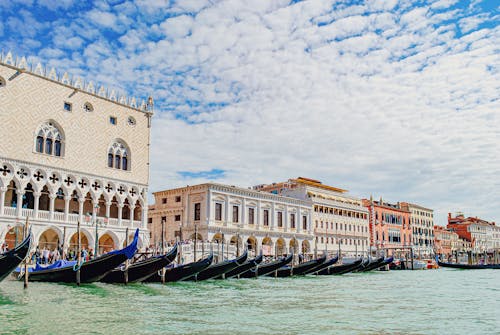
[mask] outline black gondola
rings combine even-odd
[[[438,265],[441,267],[453,268],[458,269],[500,269],[500,264],[473,264],[469,265],[469,264],[449,263],[438,261]]]
[[[351,272],[356,269],[362,266],[363,260],[364,259],[360,258],[352,263],[343,264],[339,265],[335,265],[323,270],[316,273],[318,275],[339,275]]]
[[[226,278],[239,277],[239,275],[245,272],[255,268],[262,262],[263,258],[262,254],[260,254],[260,255],[252,259],[247,260],[245,263],[238,267],[228,272],[223,276]],[[218,279],[222,279],[222,276],[219,276]]]
[[[167,267],[165,273],[165,282],[175,282],[183,280],[192,276],[205,269],[210,266],[213,260],[213,254],[210,254],[209,256],[196,262],[195,262]],[[145,282],[162,282],[161,275],[159,271],[148,278],[143,281]]]
[[[271,273],[275,271],[281,267],[286,265],[290,263],[293,258],[293,254],[288,255],[288,256],[270,263],[262,264],[253,269],[247,271],[240,274],[239,278],[255,278],[259,276],[263,276],[267,274]]]
[[[80,265],[80,283],[89,283],[98,281],[106,275],[110,271],[128,259],[132,258],[136,252],[137,248],[139,229],[137,229],[133,241],[126,247],[120,250],[110,252],[92,260],[84,262]],[[46,267],[42,267],[37,264],[36,268],[29,270],[28,281],[39,282],[52,282],[73,283],[77,283],[77,275],[78,265],[76,261],[66,261],[62,260]],[[25,276],[18,276],[19,280]]]
[[[336,257],[329,259],[331,260],[326,261],[322,264],[321,264],[307,272],[306,274],[314,274],[327,268],[334,265],[338,260],[339,258],[337,255]]]
[[[299,264],[296,266],[290,266],[288,265],[280,268],[274,273],[267,274],[269,276],[273,276],[277,277],[282,278],[288,277],[296,275],[303,275],[307,273],[307,272],[324,263],[326,259],[326,256],[321,256],[323,257]]]
[[[368,265],[364,266],[356,271],[359,272],[367,272],[378,268],[384,265],[385,256],[384,258],[383,256],[370,262]],[[392,263],[392,260],[391,261]]]
[[[234,259],[225,261],[210,265],[210,266],[196,274],[188,278],[184,279],[190,281],[199,281],[211,279],[221,276],[245,263],[246,259],[247,261],[248,254],[246,250],[242,255]]]
[[[20,264],[27,256],[31,246],[31,238],[32,236],[30,231],[27,237],[17,246],[13,249],[4,253],[5,254],[0,254],[0,282],[5,278],[20,265]]]
[[[144,280],[174,261],[178,251],[177,243],[168,253],[158,256],[154,256],[142,261],[132,264],[126,269],[117,268],[106,274],[100,281],[108,283],[131,283],[140,282]]]

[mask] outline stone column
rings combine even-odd
[[[299,234],[302,230],[302,218],[301,209],[299,205],[297,208],[296,229],[296,230]]]
[[[118,206],[118,226],[122,227],[122,215],[124,204],[122,203],[118,203],[117,208]]]
[[[83,218],[84,212],[83,214],[85,198],[80,197],[78,198],[79,208],[79,220],[80,224],[83,224]]]
[[[22,198],[25,193],[24,190],[23,191],[19,191],[17,192],[16,209],[16,215],[17,217],[21,217],[22,213]]]
[[[284,219],[284,232],[288,232],[288,231],[290,227],[290,223],[289,214],[290,214],[288,210],[288,206],[285,206]]]
[[[133,225],[134,221],[134,216],[135,206],[130,205],[129,207],[130,215],[130,227],[131,227],[135,226]]]
[[[240,214],[239,224],[240,222],[241,226],[245,226],[246,217],[246,199],[244,198],[242,198],[242,204]]]
[[[260,229],[261,215],[262,215],[261,210],[261,201],[259,200],[257,204],[257,210],[255,214],[255,225],[257,230]]]
[[[275,202],[273,201],[272,203],[270,217],[270,230],[275,230],[276,226],[275,224],[276,220]]]
[[[227,226],[229,221],[231,220],[232,222],[232,219],[230,215],[231,214],[230,209],[231,205],[230,204],[230,199],[228,194],[226,197],[226,210],[225,217],[224,226]]]
[[[207,192],[207,202],[206,207],[207,205],[206,212],[206,218],[207,226],[209,225],[212,219],[212,207],[211,194],[212,196],[210,189],[208,189]]]
[[[147,229],[148,215],[148,207],[146,203],[145,205],[141,206],[141,213],[142,225],[143,229]]]
[[[1,187],[0,190],[0,215],[2,215],[4,214],[5,196],[7,191],[7,187]]]
[[[68,222],[69,220],[69,210],[70,202],[72,197],[69,195],[65,195],[64,198],[65,203],[64,210],[64,218],[65,222]]]
[[[39,205],[40,195],[41,197],[41,192],[33,192],[34,200],[34,205],[33,216],[36,220],[38,217]]]
[[[49,196],[49,220],[52,221],[54,217],[55,204],[55,200],[57,196],[56,194],[52,193],[50,193]]]
[[[110,216],[110,208],[112,203],[110,199],[109,202],[107,199],[105,203],[106,209],[106,213],[105,215],[109,220]]]

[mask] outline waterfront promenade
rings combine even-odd
[[[497,313],[500,308],[500,290],[498,286],[498,270],[467,271],[440,269],[433,271],[396,271],[350,274],[338,277],[310,277],[281,279],[263,278],[256,280],[234,280],[178,283],[170,285],[151,284],[121,285],[94,284],[81,286],[31,283],[29,290],[24,291],[20,283],[8,280],[0,283],[0,322],[2,334],[67,334],[68,329],[77,334],[301,334],[496,334],[500,326]]]

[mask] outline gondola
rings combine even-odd
[[[348,273],[362,266],[363,259],[361,258],[352,263],[337,265],[332,266],[322,270],[316,273],[318,275],[339,275],[343,274]]]
[[[438,261],[438,265],[441,267],[453,268],[458,269],[500,269],[500,264],[473,264],[469,265],[469,264],[449,263]]]
[[[126,260],[132,258],[136,252],[137,248],[139,229],[137,229],[135,233],[133,241],[126,247],[120,250],[113,251],[89,261],[86,261],[80,264],[80,283],[89,283],[98,281],[102,278],[109,272]],[[50,282],[73,283],[77,283],[77,275],[78,265],[76,261],[67,261],[61,260],[49,266],[45,267],[38,265],[34,269],[30,269],[28,279],[34,282]],[[20,280],[24,275],[18,277]]]
[[[293,253],[286,257],[269,263],[259,265],[255,268],[242,273],[239,276],[239,278],[255,278],[259,276],[263,276],[267,274],[271,273],[275,271],[281,267],[287,265],[292,261],[293,257]]]
[[[326,259],[326,256],[321,256],[323,257],[299,264],[296,266],[290,266],[288,265],[280,268],[274,273],[268,274],[268,276],[273,276],[277,277],[282,278],[298,275],[303,275],[307,273],[307,272],[324,263]]]
[[[262,254],[260,254],[260,255],[252,259],[247,260],[245,263],[238,267],[226,273],[224,276],[227,280],[227,278],[239,277],[239,275],[247,271],[255,268],[262,262],[263,258]],[[222,279],[222,276],[219,276],[218,279]]]
[[[210,265],[210,266],[196,274],[188,278],[183,279],[189,281],[199,281],[211,279],[221,276],[225,277],[224,274],[236,268],[245,263],[246,259],[247,261],[248,254],[246,250],[242,255],[234,259],[225,261]]]
[[[213,254],[210,254],[209,256],[196,262],[172,266],[167,267],[165,271],[165,282],[175,282],[183,280],[192,276],[205,269],[210,266],[213,260]],[[144,282],[162,282],[161,275],[160,271],[159,271],[143,281]]]
[[[26,257],[27,256],[31,246],[31,240],[32,236],[31,229],[26,238],[18,245],[13,249],[2,254],[0,254],[0,282],[8,276],[11,272],[15,270]]]
[[[384,265],[385,256],[384,258],[383,256],[379,258],[372,261],[367,265],[359,269],[358,272],[367,272],[378,268]],[[392,263],[392,260],[391,261]]]
[[[117,268],[106,274],[100,281],[107,283],[130,283],[141,282],[172,262],[177,255],[178,245],[176,244],[168,253],[158,256],[154,256],[142,261],[130,265],[127,269]]]
[[[330,258],[332,259],[326,261],[322,264],[321,264],[307,272],[306,274],[314,274],[333,265],[338,261],[339,257],[337,256],[333,258]]]

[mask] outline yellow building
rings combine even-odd
[[[18,227],[28,216],[32,225],[36,243],[52,249],[60,245],[68,247],[75,243],[76,222],[81,221],[84,245],[93,248],[95,241],[95,222],[99,222],[99,236],[100,252],[120,247],[125,243],[127,230],[142,229],[141,239],[147,237],[147,193],[149,173],[149,142],[152,102],[139,104],[136,100],[127,98],[96,84],[48,69],[39,64],[28,65],[24,57],[16,58],[9,54],[0,56],[0,121],[3,126],[0,135],[0,241],[6,241],[10,246],[22,237]]]

